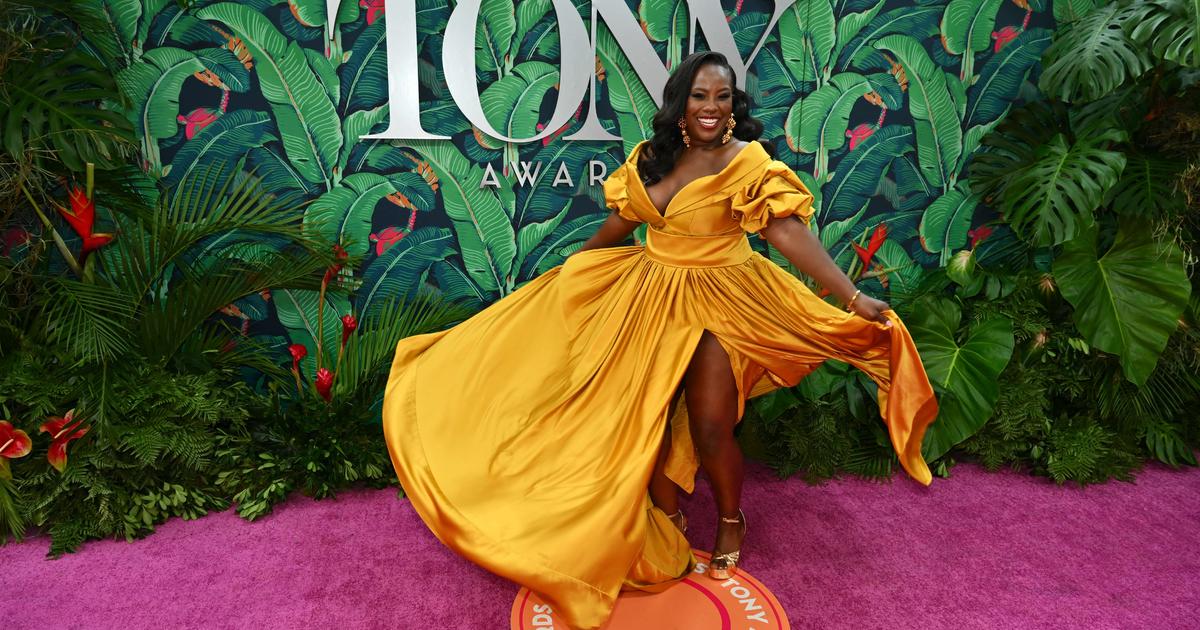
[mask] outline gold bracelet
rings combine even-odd
[[[852,306],[855,301],[859,296],[861,294],[861,290],[856,290],[855,294],[854,294],[846,304],[846,310],[849,312],[853,310]]]

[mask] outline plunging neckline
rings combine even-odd
[[[678,189],[662,210],[658,209],[643,182],[640,173],[637,169],[638,159],[633,161],[634,170],[637,175],[636,180],[640,186],[650,208],[661,218],[665,220],[668,212],[675,201],[687,188],[700,181],[716,177],[723,174],[743,156],[746,152],[758,140],[751,140],[746,143],[725,166],[715,173],[700,176],[691,180]]]

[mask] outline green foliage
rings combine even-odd
[[[251,391],[229,370],[215,370],[193,375],[172,374],[143,364],[98,372],[65,363],[49,349],[31,344],[0,359],[0,408],[34,438],[34,452],[14,463],[14,483],[22,522],[51,535],[51,556],[73,551],[85,540],[114,537],[141,538],[170,517],[196,518],[213,509],[224,510],[229,504],[212,482],[219,470],[215,467],[215,434],[244,422]],[[89,429],[85,436],[69,444],[67,466],[61,474],[46,462],[47,440],[36,429],[50,415],[61,415],[71,407]],[[21,529],[10,526],[2,534],[20,539]]]
[[[1169,337],[1178,325],[1178,319],[1188,301],[1190,289],[1182,253],[1174,243],[1156,240],[1147,225],[1129,222],[1121,226],[1110,249],[1101,256],[1097,250],[1096,231],[1093,227],[1065,245],[1053,268],[1064,296],[1073,305],[1076,324],[1096,348],[1121,356],[1127,379],[1138,386],[1145,383]]]

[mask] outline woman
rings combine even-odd
[[[418,513],[442,542],[481,566],[537,591],[572,627],[593,628],[605,622],[621,588],[661,591],[695,567],[676,499],[677,486],[691,492],[698,465],[703,465],[713,486],[720,526],[708,575],[721,579],[734,574],[747,524],[739,508],[743,458],[732,435],[747,398],[796,383],[830,357],[862,368],[879,386],[880,410],[905,470],[924,485],[932,478],[920,454],[921,436],[937,411],[932,392],[908,332],[887,304],[857,291],[806,227],[813,197],[786,164],[773,160],[757,140],[763,126],[748,114],[748,103],[723,55],[706,51],[685,58],[666,84],[652,139],[638,145],[605,183],[606,202],[614,211],[577,254],[452,330],[405,339],[398,346],[385,398],[384,431],[397,474]],[[749,248],[746,233],[757,233],[841,300],[850,312],[827,305],[799,281]],[[616,247],[642,222],[650,224],[645,247]]]

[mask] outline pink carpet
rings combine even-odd
[[[813,488],[798,480],[779,481],[763,467],[749,466],[744,502],[750,533],[745,549],[745,566],[777,595],[795,628],[1023,628],[1196,628],[1200,620],[1200,471],[1149,466],[1133,484],[1116,482],[1079,489],[1016,473],[987,473],[972,465],[959,465],[950,479],[936,479],[929,490],[898,476],[891,485],[848,479]],[[250,524],[227,512],[192,521],[172,520],[147,539],[133,542],[96,541],[59,560],[45,560],[48,541],[42,537],[0,547],[0,616],[6,630],[33,628],[424,628],[504,630],[516,586],[474,567],[443,548],[394,491],[354,491],[323,502],[297,496],[267,518]],[[701,549],[710,546],[714,521],[704,484],[688,505],[693,543]]]

